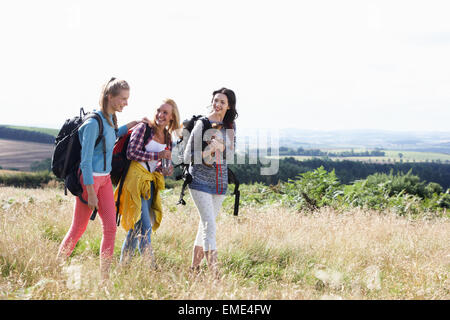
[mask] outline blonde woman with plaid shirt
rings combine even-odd
[[[121,224],[128,233],[122,246],[120,262],[125,263],[131,259],[138,244],[139,252],[155,267],[153,251],[151,244],[151,232],[159,227],[162,217],[162,211],[160,202],[159,191],[164,188],[164,176],[172,175],[174,167],[171,163],[172,135],[180,127],[179,118],[179,113],[177,105],[172,99],[166,99],[157,109],[153,119],[148,127],[146,123],[140,123],[132,131],[127,149],[127,158],[132,161],[124,183],[121,199],[121,206],[125,206],[118,212],[124,212]],[[149,138],[144,142],[145,130],[150,130]],[[168,161],[169,165],[164,167],[163,161]],[[140,199],[139,203],[133,203],[133,199]],[[138,198],[134,193],[139,192]],[[129,212],[132,207],[134,212]]]

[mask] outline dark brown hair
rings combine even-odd
[[[228,103],[229,107],[230,107],[225,114],[223,121],[224,125],[224,127],[228,129],[232,129],[233,128],[235,119],[239,116],[236,110],[236,97],[234,92],[230,89],[223,87],[222,88],[217,90],[213,92],[212,96],[213,96],[212,100],[213,100],[215,95],[219,93],[224,94],[227,96]]]

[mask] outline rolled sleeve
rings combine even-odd
[[[124,126],[119,127],[118,131],[117,136],[120,137],[128,133],[128,129],[126,125],[122,125]]]

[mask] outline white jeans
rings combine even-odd
[[[203,251],[216,250],[216,218],[220,211],[225,195],[210,194],[199,190],[189,189],[192,198],[197,208],[200,215],[200,220],[197,234],[194,245],[203,247]]]

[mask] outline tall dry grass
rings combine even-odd
[[[382,213],[358,210],[338,213],[328,208],[312,214],[298,213],[286,208],[262,206],[241,208],[239,217],[232,216],[227,206],[218,219],[219,279],[212,277],[204,266],[204,272],[196,277],[189,272],[192,246],[198,223],[198,213],[187,195],[187,207],[175,206],[179,189],[164,191],[163,202],[165,211],[161,227],[151,238],[159,268],[153,271],[138,254],[128,266],[118,266],[120,249],[125,233],[120,227],[117,232],[115,253],[110,282],[103,286],[99,285],[99,250],[101,238],[101,227],[99,218],[90,223],[69,261],[60,265],[56,258],[57,249],[71,223],[74,197],[64,195],[59,189],[38,190],[0,187],[0,298],[5,299],[444,299],[450,299],[450,222],[448,218],[417,218],[399,217],[388,212]]]

